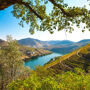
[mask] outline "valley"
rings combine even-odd
[[[58,53],[65,54],[72,52],[74,50],[86,45],[90,43],[90,39],[86,39],[76,42],[71,41],[67,40],[55,40],[47,41],[43,41],[36,39],[30,38],[27,38],[19,40],[18,41],[19,44],[27,46],[36,48],[40,48],[54,52]]]
[[[21,56],[22,60],[26,61],[25,62],[25,65],[30,67],[30,68],[34,69],[35,66],[40,65],[44,65],[45,63],[45,67],[49,69],[50,68],[55,68],[55,70],[59,68],[60,68],[61,71],[62,69],[66,71],[70,69],[71,70],[73,68],[78,66],[78,63],[82,64],[81,67],[84,66],[84,63],[80,63],[85,61],[83,57],[82,61],[79,60],[80,59],[82,58],[79,55],[80,49],[77,48],[79,48],[86,45],[86,44],[90,43],[90,42],[89,38],[88,40],[82,40],[78,42],[74,42],[66,40],[60,41],[56,40],[58,41],[41,41],[36,39],[26,38],[28,39],[24,39],[17,41],[19,42],[18,47],[19,45],[19,50],[22,54],[22,58]],[[2,40],[0,40],[0,46],[3,47],[7,47],[8,45],[6,41]],[[74,60],[73,60],[75,56],[76,59],[78,55],[78,58],[79,56],[78,60]],[[55,56],[57,57],[56,59],[53,60],[55,61],[52,61]],[[38,61],[41,60],[43,59],[43,64],[42,62],[41,64],[42,61]],[[61,55],[59,56],[61,56],[60,58],[58,57],[57,56]],[[88,44],[86,47],[89,46]],[[63,54],[65,56],[62,56]],[[74,50],[77,49],[79,50]],[[53,54],[56,53],[55,55]],[[39,46],[38,44],[39,42]],[[31,68],[30,66],[31,64]],[[57,71],[59,71],[58,69]],[[21,44],[23,45],[20,45]],[[47,57],[49,58],[46,58]]]
[[[43,55],[45,56],[40,56],[30,59],[29,60],[25,62],[25,66],[27,66],[31,68],[29,69],[36,70],[34,69],[40,65],[41,66],[43,66],[47,63],[52,59],[59,56],[62,56],[62,54],[58,53],[51,53],[53,54]]]

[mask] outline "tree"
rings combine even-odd
[[[48,30],[51,33],[53,33],[53,30],[57,28],[55,27],[58,27],[58,31],[61,30],[66,29],[66,31],[72,32],[73,30],[73,24],[76,24],[79,28],[80,24],[80,23],[84,23],[87,25],[84,28],[84,29],[87,28],[90,30],[90,21],[89,23],[90,17],[90,11],[88,10],[84,7],[80,8],[81,7],[69,7],[66,3],[65,5],[64,0],[0,0],[0,10],[3,10],[8,7],[12,5],[13,5],[13,9],[14,8],[12,12],[15,17],[17,18],[21,18],[21,20],[19,24],[23,27],[24,26],[23,24],[24,22],[28,24],[30,24],[30,32],[33,34],[36,29],[42,31]],[[53,8],[49,14],[46,13],[47,5],[49,5],[49,3],[51,3]],[[84,31],[83,29],[82,31]]]
[[[8,44],[8,46],[4,47],[2,47],[0,51],[1,51],[0,54],[0,90],[6,90],[7,85],[13,81],[17,80],[18,78],[23,80],[25,78],[29,76],[30,71],[31,70],[24,67],[24,63],[21,58],[21,54],[19,50],[18,44],[17,44],[16,40],[12,40],[12,38],[10,37],[7,38]]]

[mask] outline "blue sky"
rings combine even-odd
[[[78,41],[82,39],[90,39],[90,31],[89,33],[87,29],[83,34],[81,31],[81,29],[78,29],[77,27],[73,27],[75,28],[75,30],[72,34],[66,33],[66,35],[64,31],[57,32],[55,29],[55,33],[53,35],[49,34],[50,33],[46,31],[44,32],[36,31],[34,35],[31,35],[29,32],[29,26],[27,25],[26,24],[24,28],[22,28],[22,27],[18,25],[19,20],[14,17],[13,16],[11,12],[12,10],[12,6],[2,11],[0,11],[0,38],[5,40],[7,35],[11,35],[14,37],[12,38],[18,39],[25,38],[29,37],[38,39],[43,40],[66,40],[66,39],[74,41]],[[90,7],[88,5],[87,0],[66,0],[64,1],[70,5],[68,6],[79,6],[83,7],[81,6],[86,5],[89,10],[90,10]],[[49,12],[51,8],[51,4],[49,4],[48,9]]]

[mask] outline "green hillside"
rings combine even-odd
[[[57,58],[56,60],[52,61],[44,66],[46,67],[44,68],[50,69],[50,68],[54,69],[55,72],[58,73],[61,71],[73,70],[73,68],[78,67],[83,69],[87,72],[90,72],[90,44],[87,45],[72,52],[63,56]]]
[[[22,59],[26,61],[29,59],[29,61],[31,57],[32,58],[44,55],[51,54],[51,51],[46,50],[38,48],[33,48],[21,45],[19,45],[19,49],[22,54]]]

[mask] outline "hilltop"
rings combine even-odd
[[[64,41],[58,42],[59,44],[56,44],[49,46],[46,48],[44,48],[53,52],[57,52],[57,53],[66,54],[72,52],[74,50],[84,46],[90,43],[90,39],[85,39],[78,42],[72,42],[72,41],[64,40]],[[62,44],[61,42],[63,42]],[[65,43],[63,44],[63,43]]]
[[[49,69],[52,68],[55,72],[56,73],[60,73],[58,72],[65,71],[72,70],[77,67],[80,68],[84,69],[86,72],[90,72],[90,44],[89,44],[85,46],[73,51],[73,52],[70,53],[63,56],[57,58],[53,61],[51,60],[47,65],[46,63],[45,68]]]
[[[37,48],[41,48],[49,46],[47,45],[49,44],[45,42],[37,39],[30,38],[26,38],[24,39],[18,40],[18,43],[22,45],[32,47]]]
[[[36,39],[30,38],[26,38],[24,39],[18,40],[18,43],[22,45],[36,48],[41,48],[52,51],[53,52],[64,54],[66,54],[72,52],[74,50],[86,45],[90,43],[90,39],[85,39],[78,42],[74,42],[69,40],[55,40],[47,41],[43,41]]]

